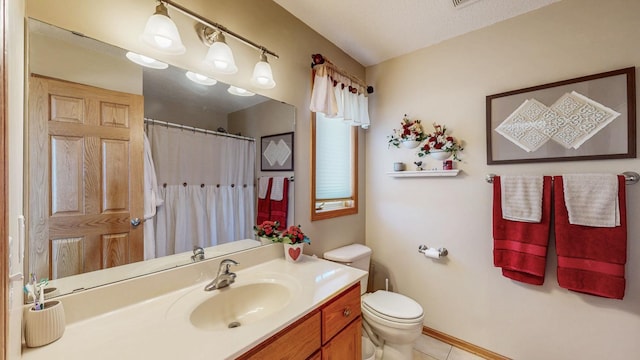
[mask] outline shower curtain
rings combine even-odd
[[[175,128],[170,128],[158,124],[147,127],[157,176],[159,197],[164,200],[164,204],[160,207],[154,220],[156,237],[156,257],[164,256],[193,250],[195,246],[206,247],[242,239],[253,238],[253,224],[255,216],[254,204],[255,154],[255,141],[246,140],[208,134]]]

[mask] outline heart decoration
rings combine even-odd
[[[295,261],[297,261],[297,260],[301,254],[301,248],[289,248],[288,251],[289,256]]]

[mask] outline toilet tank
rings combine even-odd
[[[360,244],[353,244],[328,251],[323,254],[324,259],[350,266],[369,272],[370,261],[372,250],[367,246]],[[363,294],[367,291],[368,275],[361,280],[361,293]]]

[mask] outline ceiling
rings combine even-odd
[[[278,4],[333,43],[364,66],[370,66],[490,25],[551,4],[561,0],[377,0],[273,0]],[[462,4],[455,8],[453,2]]]

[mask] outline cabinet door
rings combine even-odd
[[[238,358],[238,360],[303,360],[309,358],[314,352],[320,348],[320,313],[318,311],[296,323],[291,326],[283,330],[265,342]]]
[[[322,360],[358,360],[362,358],[361,327],[361,317],[359,317],[344,329],[322,348]]]
[[[329,341],[354,319],[361,315],[361,304],[360,289],[359,282],[352,287],[336,297],[322,309],[322,343],[324,344]]]

